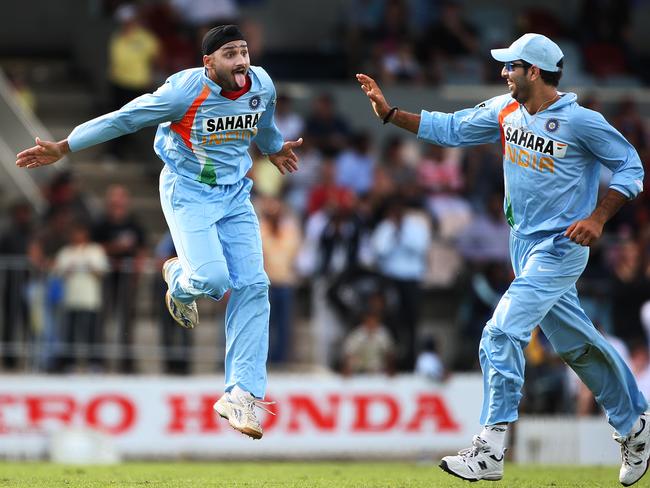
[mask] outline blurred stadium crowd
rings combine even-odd
[[[335,94],[322,93],[313,99],[308,110],[297,111],[287,93],[279,92],[275,120],[285,139],[304,138],[299,172],[283,178],[260,153],[253,152],[254,201],[260,219],[267,272],[271,280],[271,364],[280,368],[301,362],[346,374],[416,372],[442,382],[449,372],[478,369],[477,350],[481,330],[512,277],[508,253],[508,227],[503,217],[502,155],[498,145],[453,149],[416,143],[415,138],[359,132],[338,110]],[[106,188],[102,209],[91,206],[73,160],[70,171],[60,172],[44,191],[50,209],[40,217],[23,201],[11,206],[9,226],[0,232],[1,371],[138,373],[138,348],[133,348],[142,318],[152,318],[159,326],[163,373],[192,373],[192,333],[176,327],[167,315],[163,302],[164,286],[158,269],[175,252],[168,234],[150,235],[126,187],[118,184]],[[626,33],[636,3],[629,1],[582,1],[574,19],[561,19],[542,7],[524,9],[515,16],[501,7],[465,10],[465,1],[355,0],[347,3],[339,25],[343,66],[332,66],[333,76],[365,71],[383,81],[431,85],[498,82],[498,70],[487,64],[485,45],[505,45],[521,32],[541,32],[557,40],[574,67],[560,84],[646,86],[649,73]],[[273,76],[276,57],[264,52],[264,31],[253,19],[239,19],[239,7],[265,1],[196,1],[174,0],[133,4],[105,0],[103,14],[115,18],[115,30],[108,44],[111,110],[155,86],[166,74],[198,64],[198,42],[204,29],[219,23],[240,21],[247,34],[253,63],[265,66]],[[650,198],[647,191],[628,205],[607,225],[579,285],[583,305],[592,319],[629,361],[645,393],[650,396]],[[571,411],[592,412],[593,400],[580,388],[538,330],[528,348],[526,410],[533,412]],[[633,98],[624,98],[605,116],[637,148],[644,163],[650,160],[647,125]],[[134,161],[129,146],[139,142],[128,138],[107,143],[97,165],[119,172],[123,161]],[[13,76],[17,97],[38,112],[38,102],[21,76]],[[447,310],[446,327],[431,319],[433,306]],[[581,98],[581,104],[601,111],[598,97]],[[305,336],[311,341],[306,355],[296,352]],[[296,337],[299,323],[308,325],[309,335]],[[108,324],[115,324],[115,340],[108,340]],[[609,175],[603,167],[602,186],[606,189]],[[287,79],[301,79],[298,67]]]

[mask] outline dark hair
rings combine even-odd
[[[562,76],[563,58],[556,64],[560,69],[555,72],[540,70],[540,75],[545,84],[557,87]]]
[[[558,71],[554,72],[543,70],[540,69],[540,76],[545,84],[557,87],[562,76],[563,58],[558,61],[557,65],[560,69]],[[525,61],[521,60],[524,70],[526,71],[533,65]]]

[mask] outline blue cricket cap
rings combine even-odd
[[[545,71],[556,72],[562,70],[557,64],[563,59],[564,55],[558,45],[548,38],[540,34],[531,33],[527,33],[515,41],[507,48],[491,50],[492,57],[498,61],[503,62],[509,62],[521,59]]]

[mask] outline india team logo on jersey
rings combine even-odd
[[[551,118],[546,121],[545,128],[548,132],[555,132],[559,127],[559,122],[556,118]]]
[[[260,106],[261,102],[261,97],[258,95],[254,95],[249,101],[249,106],[251,110],[255,110]]]
[[[566,143],[562,143],[533,133],[520,128],[515,128],[504,123],[504,136],[506,142],[556,158],[564,158],[568,147]]]

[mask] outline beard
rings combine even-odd
[[[515,99],[518,103],[523,104],[529,99],[529,90],[525,87],[518,86],[513,84],[511,91],[511,95],[513,99]]]
[[[216,83],[223,89],[227,91],[239,91],[242,87],[238,83],[235,74],[232,70],[220,70],[214,69],[213,73],[216,79]],[[248,72],[248,67],[246,67],[243,73],[244,78]]]

